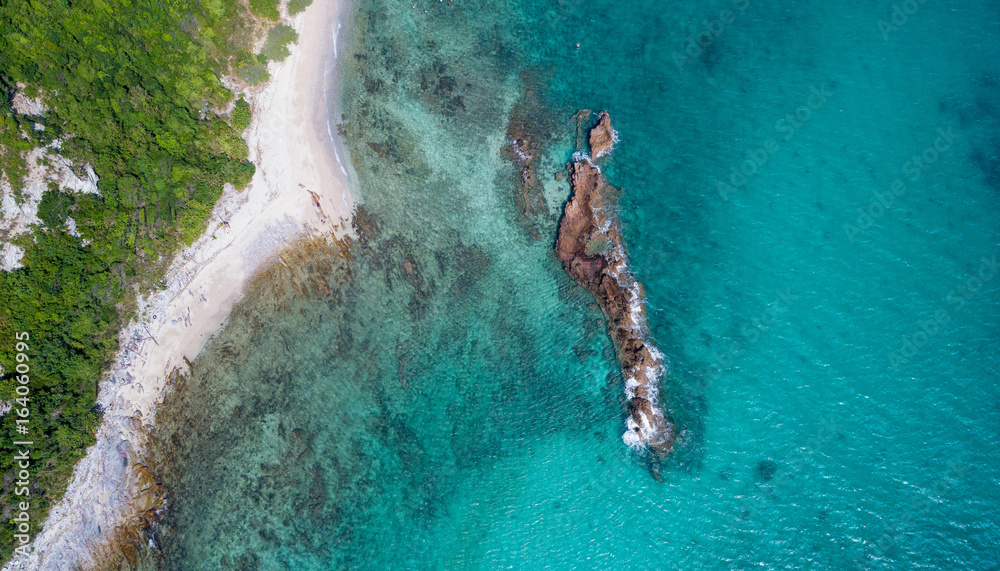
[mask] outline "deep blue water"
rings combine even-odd
[[[582,2],[393,2],[355,0],[342,52],[343,119],[365,211],[357,220],[365,238],[346,262],[331,252],[311,252],[257,285],[164,408],[158,444],[173,502],[162,532],[164,567],[181,569],[488,568],[541,569],[995,569],[1000,558],[1000,388],[997,383],[1000,300],[1000,6],[987,2]],[[604,171],[621,193],[621,218],[634,272],[646,289],[651,335],[670,361],[662,396],[682,436],[666,463],[629,451],[620,440],[625,414],[620,377],[602,317],[589,294],[566,277],[550,249],[569,184],[555,179],[575,148],[576,111],[608,109],[621,140]],[[510,122],[523,126],[544,156],[537,167],[545,209],[525,214],[514,165],[504,156]]]

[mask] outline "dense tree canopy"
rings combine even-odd
[[[219,110],[229,109],[233,96],[219,78],[231,74],[252,85],[267,79],[266,57],[252,52],[254,44],[279,17],[275,0],[82,0],[3,0],[0,4],[0,170],[17,192],[26,171],[25,151],[46,144],[77,165],[90,164],[100,178],[98,194],[80,194],[53,188],[44,194],[38,211],[42,224],[14,241],[26,250],[22,269],[0,273],[0,361],[7,373],[0,377],[0,401],[13,399],[14,333],[30,332],[32,464],[32,534],[36,533],[50,505],[60,496],[75,462],[83,455],[101,418],[95,403],[98,379],[117,349],[117,331],[131,315],[136,293],[157,283],[172,252],[199,237],[226,181],[242,189],[255,172],[240,134],[249,125],[249,105],[238,100],[231,116]],[[14,414],[0,418],[0,474],[4,475],[0,504],[12,505]],[[12,102],[17,91],[41,98],[47,108],[43,116],[27,116],[17,113]],[[9,559],[13,546],[13,527],[5,521],[0,528],[0,555]],[[79,237],[69,233],[67,218],[73,217]]]

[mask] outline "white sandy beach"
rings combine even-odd
[[[253,110],[253,121],[245,136],[257,171],[250,185],[240,193],[228,188],[215,208],[207,231],[194,245],[178,254],[167,275],[167,288],[139,302],[140,321],[121,331],[121,346],[112,369],[101,382],[98,400],[105,414],[94,445],[76,467],[64,499],[52,509],[42,531],[34,540],[31,556],[14,558],[4,569],[68,569],[89,566],[93,550],[113,537],[116,526],[136,510],[130,503],[136,477],[135,464],[143,459],[145,431],[154,420],[156,408],[163,400],[169,373],[176,367],[186,370],[185,358],[193,360],[226,319],[248,281],[263,267],[275,261],[282,250],[298,239],[329,234],[341,237],[350,232],[348,222],[353,204],[347,172],[336,157],[327,122],[326,77],[335,62],[333,44],[340,14],[337,0],[316,0],[304,13],[287,20],[299,31],[299,40],[284,63],[271,66],[272,80],[264,89],[247,95]]]

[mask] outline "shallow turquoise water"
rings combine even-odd
[[[892,3],[683,2],[674,4],[602,2],[396,3],[356,0],[343,62],[345,128],[370,224],[350,263],[316,253],[263,285],[242,304],[164,409],[157,450],[174,502],[161,533],[164,567],[181,569],[482,568],[684,569],[811,568],[827,569],[996,568],[1000,538],[1000,390],[996,382],[1000,288],[993,262],[1000,254],[1000,56],[1000,9],[988,2],[897,3],[911,13],[897,30],[879,30],[894,15]],[[662,466],[627,450],[620,440],[624,411],[613,351],[593,300],[563,274],[550,249],[568,185],[555,179],[574,148],[574,112],[608,109],[622,139],[605,171],[622,193],[621,215],[634,271],[646,287],[651,334],[671,362],[663,393],[682,435],[677,453]],[[510,118],[525,124],[546,155],[537,169],[547,212],[522,215],[516,172],[502,155]],[[707,28],[718,32],[708,47],[684,60],[686,42]],[[738,189],[725,187],[734,168],[752,172]],[[889,204],[895,179],[906,186]]]

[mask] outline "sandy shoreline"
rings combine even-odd
[[[52,509],[30,555],[13,559],[3,569],[68,569],[91,564],[93,551],[114,537],[116,527],[136,511],[131,501],[137,478],[136,464],[142,461],[147,430],[164,395],[169,373],[176,368],[186,369],[185,359],[193,360],[226,319],[248,281],[297,239],[325,235],[341,237],[348,232],[353,199],[348,182],[349,167],[339,163],[327,120],[327,74],[335,63],[334,44],[342,4],[336,0],[315,0],[306,11],[286,21],[298,30],[300,38],[283,64],[271,67],[272,79],[266,87],[247,96],[253,110],[253,122],[244,135],[257,170],[248,188],[238,193],[228,188],[217,204],[205,234],[176,257],[166,276],[167,288],[139,301],[139,319],[120,333],[121,348],[109,373],[101,380],[98,401],[105,414],[94,445],[76,467],[64,498]]]

